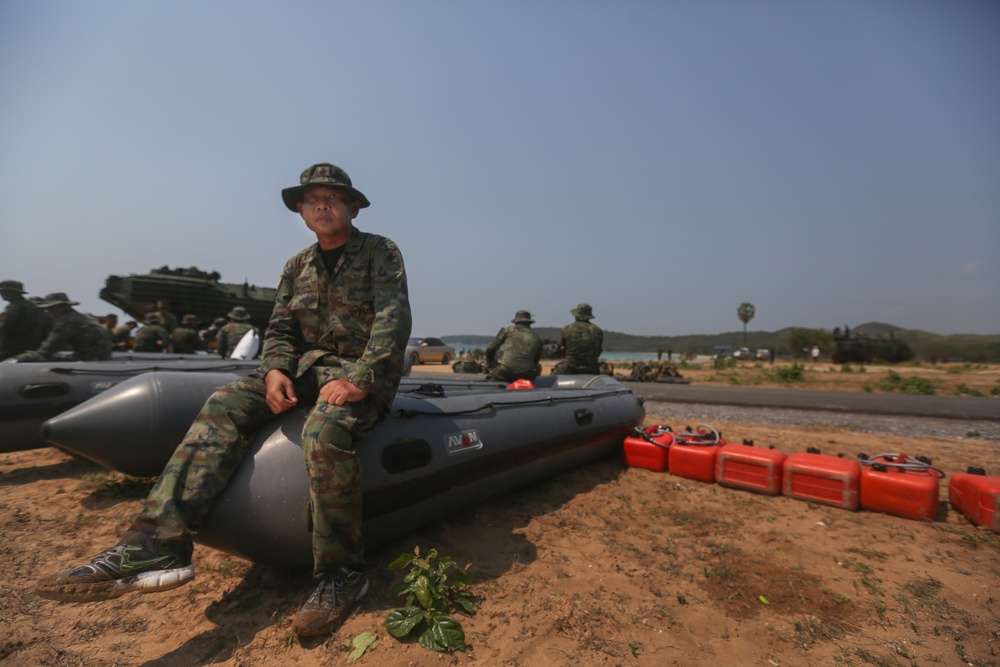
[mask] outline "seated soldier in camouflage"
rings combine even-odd
[[[282,190],[284,205],[301,216],[318,241],[287,261],[282,272],[258,370],[215,392],[205,404],[119,544],[95,556],[89,564],[42,578],[36,591],[44,598],[79,602],[112,599],[130,591],[154,592],[178,587],[194,577],[192,537],[249,450],[253,431],[275,416],[298,405],[309,410],[301,439],[309,481],[315,590],[295,616],[292,629],[300,638],[324,636],[338,629],[368,587],[361,536],[362,474],[357,448],[389,410],[402,376],[404,353],[412,324],[403,259],[396,245],[388,238],[356,229],[352,221],[369,202],[341,168],[323,162],[303,171],[299,185]]]
[[[156,312],[151,312],[146,314],[144,321],[144,325],[136,332],[134,348],[135,352],[148,352],[161,353],[165,351],[169,343],[169,333],[162,325],[162,316]]]
[[[205,348],[204,345],[198,333],[197,328],[201,321],[194,314],[187,314],[182,317],[180,324],[171,332],[169,337],[170,341],[169,348],[172,353],[181,354],[193,354]]]
[[[23,283],[16,280],[2,280],[0,284],[0,296],[8,302],[0,322],[0,361],[38,348],[46,338],[53,325],[52,319],[33,302],[24,297],[25,292]]]
[[[227,316],[231,320],[218,331],[216,342],[215,353],[228,359],[245,335],[255,328],[250,323],[251,317],[245,307],[239,306],[233,308]]]
[[[65,293],[50,293],[36,305],[47,312],[54,322],[50,333],[35,351],[22,353],[16,357],[19,362],[39,362],[53,358],[56,353],[62,351],[72,351],[72,359],[78,361],[100,361],[112,359],[112,346],[111,335],[103,325],[95,319],[73,309],[79,302],[71,301]]]
[[[507,382],[512,382],[518,379],[532,380],[541,373],[540,362],[542,343],[539,337],[529,326],[534,322],[529,311],[519,310],[512,321],[513,325],[501,329],[484,351],[487,364],[487,377]]]
[[[579,304],[577,308],[570,311],[576,319],[573,323],[563,328],[560,343],[560,350],[564,355],[564,359],[554,366],[553,373],[560,374],[589,374],[594,375],[602,373],[599,359],[602,351],[603,337],[602,329],[589,321],[594,318],[590,304]]]

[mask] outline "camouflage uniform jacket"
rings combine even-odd
[[[317,244],[307,248],[286,262],[277,288],[275,304],[264,339],[260,375],[276,369],[295,379],[315,367],[322,368],[325,381],[343,378],[362,389],[367,389],[383,411],[387,411],[393,400],[403,372],[404,351],[411,331],[411,315],[405,271],[401,254],[395,243],[384,237],[354,228],[332,275],[326,271]]]
[[[603,339],[603,332],[601,328],[589,321],[578,320],[563,328],[560,344],[560,349],[565,351],[565,362],[563,368],[563,372],[571,374],[600,374],[599,358],[602,351]]]
[[[232,354],[246,333],[255,328],[249,322],[229,322],[218,331],[216,342],[215,353],[226,359]]]
[[[135,338],[134,351],[141,352],[163,352],[168,343],[169,335],[165,328],[159,325],[153,324],[147,324],[138,329]]]
[[[191,354],[205,348],[196,330],[183,326],[179,326],[170,333],[170,348],[173,353],[184,354]]]
[[[53,326],[52,319],[32,302],[19,295],[14,295],[5,310],[3,318],[0,322],[0,360],[11,357],[23,352],[37,349],[45,339]]]
[[[542,349],[542,343],[539,337],[529,326],[522,324],[516,324],[501,329],[484,351],[488,366],[493,367],[499,350],[503,345],[503,350],[498,363],[506,368],[514,374],[520,375],[529,374],[534,378],[534,370],[539,363]]]
[[[162,321],[161,325],[168,333],[172,333],[179,325],[177,317],[172,313],[169,312],[163,313],[156,311],[160,316]]]
[[[72,350],[74,359],[80,361],[99,361],[111,359],[111,337],[107,329],[96,320],[74,310],[70,309],[56,320],[50,333],[34,354],[48,360],[58,351]]]
[[[133,341],[132,340],[132,328],[124,324],[115,327],[112,333],[113,349],[119,351],[126,351],[131,349]]]

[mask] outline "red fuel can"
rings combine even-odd
[[[950,477],[949,487],[949,499],[954,509],[965,516],[976,524],[988,527],[995,532],[1000,533],[1000,477],[992,477],[979,474],[955,473]]]
[[[802,500],[811,501],[851,510],[857,510],[859,506],[859,495],[860,465],[857,461],[811,451],[792,454],[785,459],[783,466],[783,495]]]
[[[715,482],[716,459],[719,449],[725,442],[717,431],[710,427],[700,426],[697,431],[690,431],[686,433],[677,433],[673,444],[670,449],[668,459],[669,472],[672,474],[709,483]]]
[[[662,473],[668,469],[668,458],[669,450],[674,441],[674,434],[670,428],[656,425],[643,428],[636,428],[632,435],[625,438],[624,447],[627,466],[643,468]]]
[[[945,474],[926,463],[908,457],[904,454],[881,454],[861,461],[862,467],[860,486],[860,506],[866,510],[885,513],[915,520],[933,520],[937,515],[939,496],[939,480]]]
[[[717,483],[724,486],[770,495],[780,495],[782,491],[782,480],[783,464],[788,455],[780,450],[755,448],[751,445],[728,444],[719,448],[717,455],[715,475]]]

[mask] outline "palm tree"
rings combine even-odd
[[[753,304],[744,301],[738,308],[738,317],[743,322],[744,328],[744,347],[747,347],[747,325],[751,319],[752,320],[755,315],[755,308]]]

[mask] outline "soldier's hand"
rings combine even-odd
[[[343,405],[347,403],[359,402],[368,396],[369,390],[359,388],[348,380],[341,378],[332,381],[323,386],[320,390],[320,395],[326,403],[337,405]]]
[[[268,406],[275,414],[279,414],[296,405],[297,401],[292,380],[280,370],[274,369],[267,373],[264,379],[267,390],[266,393],[266,401]]]

